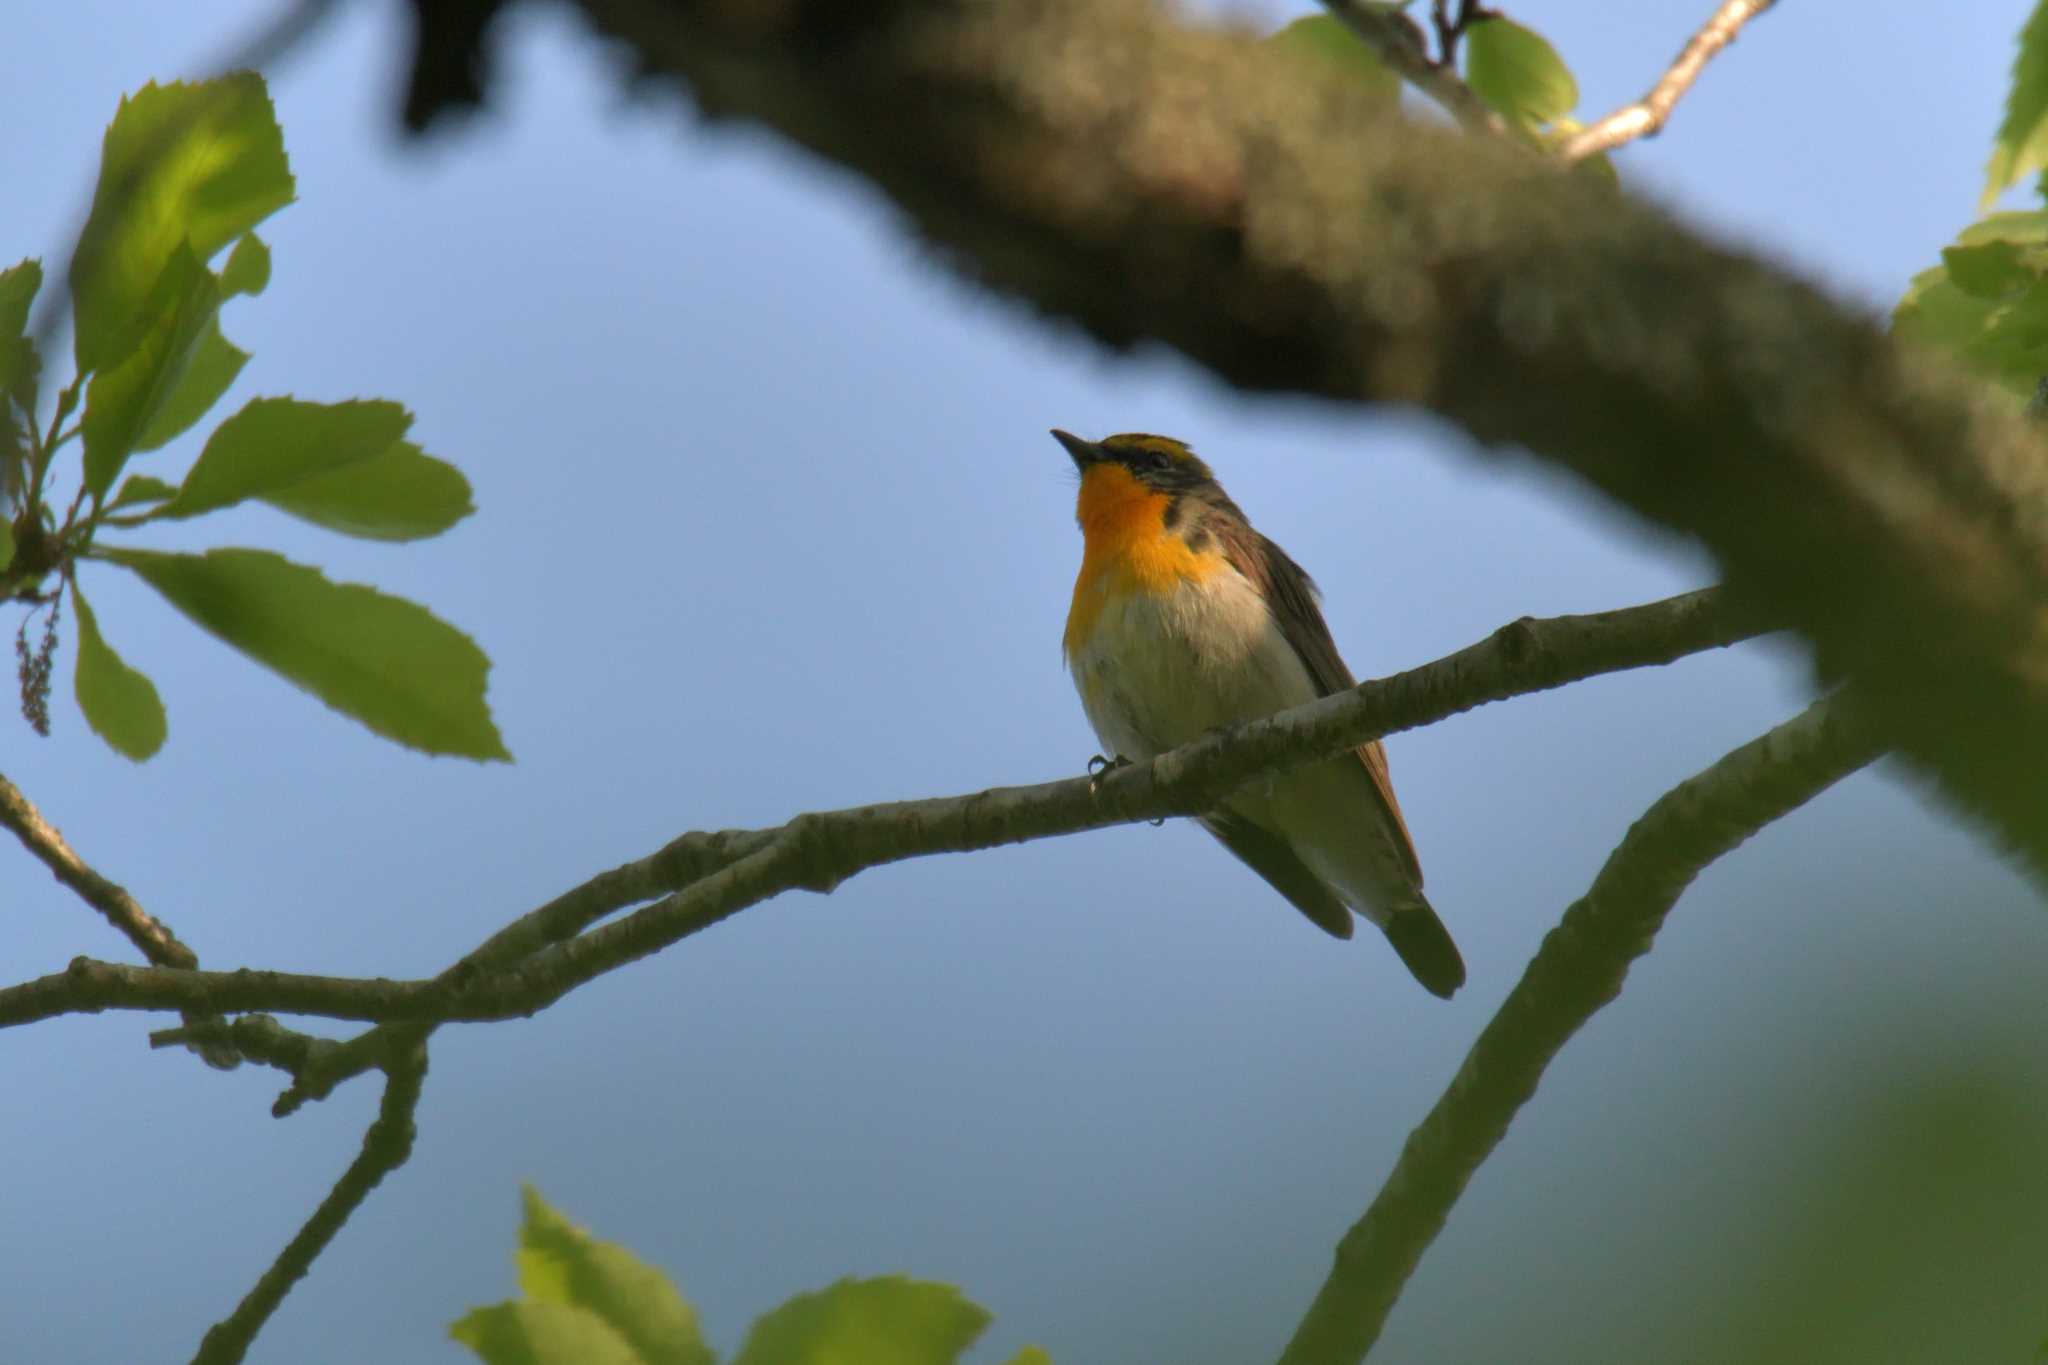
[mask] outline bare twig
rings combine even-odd
[[[1455,69],[1458,45],[1464,34],[1475,22],[1493,16],[1493,12],[1487,9],[1475,0],[1458,0],[1455,17],[1450,13],[1450,0],[1433,0],[1431,14],[1432,24],[1438,40],[1438,49],[1435,64],[1442,69]]]
[[[199,958],[165,924],[148,914],[128,891],[95,871],[70,847],[62,835],[11,781],[0,775],[0,822],[61,882],[102,915],[136,947],[148,961],[160,967],[195,968]]]
[[[183,1009],[225,1014],[261,1010],[409,1024],[529,1015],[582,983],[787,889],[827,890],[861,870],[913,857],[971,850],[1209,809],[1245,781],[1494,701],[1613,671],[1661,663],[1758,634],[1765,625],[1731,611],[1715,589],[1612,612],[1514,622],[1475,645],[1432,663],[1181,747],[1103,776],[803,815],[776,829],[685,836],[647,860],[612,871],[525,916],[433,981],[394,981],[254,971],[211,972],[132,968],[78,958],[64,971],[0,991],[0,1027],[103,1009]],[[299,1079],[313,1089],[336,1057],[371,1065],[405,1039],[374,1031],[328,1054],[313,1052]],[[579,933],[598,918],[646,896],[658,881],[679,889],[614,924]]]
[[[1664,127],[1678,101],[1687,93],[1709,61],[1736,39],[1744,25],[1773,6],[1776,0],[1725,0],[1695,34],[1663,76],[1643,98],[1610,113],[1571,137],[1559,151],[1568,162],[1613,149],[1635,139],[1655,136]]]
[[[1325,8],[1365,42],[1388,68],[1447,111],[1463,127],[1472,132],[1505,134],[1506,123],[1460,78],[1451,60],[1456,34],[1463,31],[1464,19],[1439,33],[1445,58],[1433,61],[1425,50],[1420,29],[1401,12],[1357,0],[1321,0]]]
[[[1631,961],[1645,954],[1678,896],[1705,867],[1759,830],[1884,753],[1882,730],[1849,696],[1820,700],[1799,716],[1732,752],[1655,802],[1610,856],[1584,898],[1569,908],[1471,1050],[1439,1102],[1408,1140],[1391,1175],[1368,1210],[1339,1243],[1334,1267],[1281,1359],[1283,1365],[1348,1365],[1364,1358],[1409,1277],[1473,1174],[1499,1144],[1518,1109],[1532,1097],[1550,1061],[1594,1013],[1619,995]]]
[[[251,1342],[298,1280],[382,1179],[410,1158],[415,1136],[414,1117],[428,1063],[423,1045],[404,1056],[391,1059],[379,1113],[365,1133],[360,1152],[322,1202],[230,1316],[210,1327],[193,1359],[194,1365],[233,1365],[243,1359]]]

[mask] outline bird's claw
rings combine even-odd
[[[1103,776],[1120,768],[1129,766],[1130,761],[1120,755],[1113,757],[1105,757],[1099,753],[1090,758],[1086,766],[1090,781],[1092,791]]]

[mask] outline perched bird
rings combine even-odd
[[[1145,760],[1218,727],[1250,720],[1354,686],[1355,680],[1337,652],[1308,575],[1279,546],[1254,529],[1201,461],[1181,441],[1149,434],[1122,434],[1093,443],[1054,429],[1081,474],[1076,512],[1085,544],[1063,640],[1064,655],[1091,725],[1112,758]],[[1461,955],[1422,891],[1422,872],[1392,789],[1384,749],[1376,740],[1346,754],[1242,789],[1198,822],[1319,927],[1337,938],[1350,938],[1354,911],[1380,927],[1417,981],[1446,999],[1466,978]]]

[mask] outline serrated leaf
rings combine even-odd
[[[140,311],[175,251],[185,246],[201,264],[293,199],[294,188],[279,129],[261,76],[245,71],[201,83],[150,84],[123,100],[106,134],[92,207],[69,272],[75,315],[75,352],[80,371],[101,369],[119,363],[147,330]]]
[[[1579,99],[1575,78],[1554,48],[1540,34],[1506,17],[1494,17],[1471,24],[1465,31],[1467,85],[1510,124],[1526,132],[1533,132],[1573,111]]]
[[[733,1365],[838,1365],[842,1362],[886,1362],[890,1365],[952,1365],[984,1330],[991,1316],[949,1285],[891,1276],[866,1279],[843,1279],[821,1291],[797,1296],[757,1319]]]
[[[74,695],[90,728],[118,753],[138,763],[149,758],[161,748],[167,735],[167,719],[159,695],[148,677],[126,664],[105,641],[98,628],[94,613],[74,581],[70,588],[78,622],[78,640],[74,676]]]
[[[231,386],[250,357],[223,336],[216,315],[208,320],[192,347],[182,375],[169,391],[135,443],[136,452],[157,450],[196,424]]]
[[[146,331],[118,363],[95,374],[89,384],[81,424],[86,485],[96,498],[103,498],[145,432],[181,382],[201,337],[212,324],[220,302],[219,284],[192,252],[181,246],[172,252],[161,276],[138,315],[147,321]]]
[[[412,420],[401,405],[376,399],[324,404],[285,398],[259,398],[252,400],[213,432],[172,502],[162,511],[165,516],[184,518],[215,510],[249,498],[275,494],[318,475],[378,456],[397,444]]]
[[[426,454],[416,445],[401,440],[381,455],[304,481],[277,493],[264,495],[263,500],[283,511],[324,528],[360,538],[387,541],[411,541],[440,534],[474,511],[469,481],[453,466]]]
[[[1298,19],[1265,38],[1264,43],[1273,50],[1288,53],[1339,72],[1388,104],[1398,101],[1402,80],[1383,63],[1373,49],[1334,16],[1324,14]]]
[[[176,494],[176,486],[152,477],[140,475],[132,475],[123,482],[118,494],[106,505],[111,510],[146,502],[165,501]]]
[[[271,273],[271,255],[268,247],[254,232],[243,235],[237,242],[220,275],[222,287],[227,295],[258,295],[267,287]]]
[[[596,1316],[634,1349],[636,1359],[672,1365],[713,1365],[716,1356],[703,1341],[694,1308],[679,1295],[666,1277],[620,1245],[596,1239],[567,1221],[529,1186],[523,1190],[524,1218],[517,1260],[521,1287],[529,1302],[573,1305]]]
[[[2039,0],[2021,30],[2004,117],[1995,136],[1979,206],[1980,210],[1989,206],[2005,189],[2030,173],[2048,167],[2048,0]]]
[[[571,1305],[514,1301],[474,1309],[450,1326],[450,1337],[469,1347],[488,1365],[661,1365],[655,1359],[643,1356],[595,1314]]]
[[[264,551],[234,548],[189,555],[98,546],[93,556],[132,570],[195,623],[379,735],[425,752],[483,759],[510,760],[483,698],[490,661],[469,637],[420,606],[361,585],[332,583],[316,570]]]

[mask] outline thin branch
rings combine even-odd
[[[130,941],[149,962],[161,967],[190,969],[198,966],[198,958],[165,924],[148,914],[127,890],[98,873],[73,850],[61,834],[11,781],[0,775],[0,822],[61,882],[91,906]]]
[[[1662,77],[1643,98],[1610,113],[1572,137],[1559,152],[1566,161],[1574,161],[1621,146],[1635,139],[1655,136],[1664,127],[1678,101],[1689,91],[1708,62],[1736,39],[1744,25],[1772,7],[1776,0],[1726,0],[1697,32]]]
[[[1434,62],[1425,50],[1420,29],[1400,11],[1359,0],[1320,0],[1324,7],[1367,44],[1388,68],[1448,112],[1467,131],[1495,135],[1505,134],[1507,125],[1459,76],[1454,66],[1455,38],[1464,28],[1464,17],[1448,30],[1442,30],[1443,58]]]
[[[1886,747],[1879,724],[1850,697],[1818,701],[1799,716],[1728,754],[1654,803],[1610,856],[1584,898],[1570,907],[1474,1045],[1437,1105],[1410,1137],[1378,1197],[1338,1245],[1334,1267],[1281,1358],[1282,1365],[1346,1365],[1364,1359],[1408,1279],[1476,1170],[1500,1143],[1517,1111],[1532,1097],[1549,1063],[1592,1015],[1619,995],[1631,962],[1646,953],[1677,898],[1702,870],[1762,828],[1879,757]]]
[[[213,972],[148,969],[77,959],[64,971],[0,991],[0,1027],[103,1009],[182,1009],[224,1014],[261,1010],[413,1024],[530,1015],[582,983],[788,889],[828,890],[863,869],[918,856],[965,851],[1210,809],[1247,780],[1346,750],[1374,737],[1424,725],[1482,704],[1555,687],[1593,675],[1660,663],[1757,635],[1766,625],[1735,611],[1712,589],[1612,612],[1516,622],[1444,659],[1195,742],[1103,776],[803,815],[776,829],[686,835],[649,859],[613,870],[520,919],[434,981],[393,981],[257,971]],[[579,934],[579,930],[673,877],[680,889],[610,926]],[[336,1054],[363,1060],[388,1052],[394,1038],[344,1043]]]
[[[378,1116],[366,1130],[360,1152],[325,1198],[233,1312],[206,1332],[192,1365],[233,1365],[243,1359],[251,1342],[288,1293],[383,1178],[410,1158],[416,1133],[414,1117],[428,1065],[424,1047],[390,1063]]]

